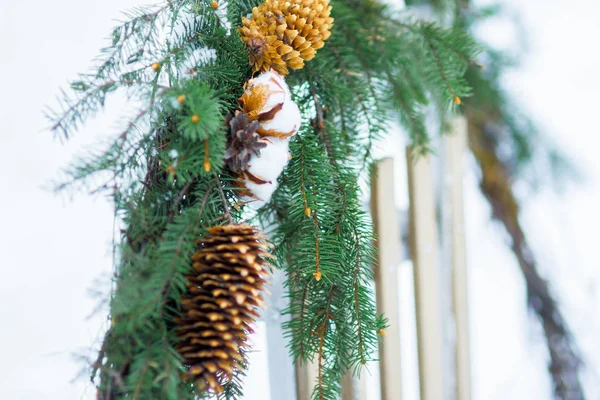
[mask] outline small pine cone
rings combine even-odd
[[[255,228],[247,224],[232,224],[209,228],[209,237],[198,241],[199,249],[192,257],[195,272],[188,276],[187,292],[182,299],[183,308],[180,317],[176,318],[178,342],[177,350],[183,358],[189,378],[203,391],[210,389],[216,392],[221,392],[224,384],[244,360],[239,350],[247,346],[247,336],[253,331],[251,326],[259,315],[258,310],[262,304],[261,292],[265,284],[269,266],[265,260],[272,257],[268,251],[271,246]]]
[[[304,66],[304,62],[312,59],[315,55],[316,51],[324,46],[324,41],[329,38],[334,19],[330,16],[331,7],[328,0],[268,0],[253,9],[251,18],[243,18],[239,32],[250,53],[250,62],[254,72],[263,72],[272,68],[284,76],[289,73],[288,68],[299,69]]]
[[[249,120],[248,116],[244,113],[236,111],[235,115],[231,116],[228,121],[229,129],[227,149],[224,158],[226,163],[232,171],[238,171],[246,169],[250,160],[251,156],[260,157],[260,151],[267,146],[267,141],[261,138],[257,131],[259,127],[259,123],[256,119],[254,122]]]

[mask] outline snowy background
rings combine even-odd
[[[32,1],[1,0],[0,5],[0,115],[0,183],[0,391],[2,399],[31,400],[94,399],[94,391],[84,378],[75,380],[84,364],[80,358],[92,356],[104,324],[105,313],[92,314],[99,300],[92,293],[106,292],[111,269],[112,211],[107,200],[79,194],[72,199],[49,192],[51,183],[77,152],[90,147],[116,131],[115,120],[124,102],[115,98],[102,114],[64,146],[50,135],[41,111],[45,105],[55,105],[56,93],[81,71],[86,71],[122,11],[140,4],[140,0],[78,1],[74,0]],[[518,193],[525,198],[523,217],[543,273],[550,279],[575,332],[588,366],[583,377],[590,400],[600,398],[600,257],[597,252],[600,217],[600,163],[596,162],[600,140],[597,120],[600,86],[600,55],[596,41],[600,38],[600,3],[594,0],[504,0],[519,15],[530,37],[530,48],[521,68],[507,77],[506,84],[544,130],[566,149],[585,176],[582,185],[570,187],[561,197],[547,190],[534,195],[525,191]],[[551,399],[551,389],[546,370],[547,358],[542,333],[525,309],[524,287],[516,263],[504,245],[507,239],[502,229],[489,220],[490,210],[477,191],[475,174],[470,174],[465,181],[471,306],[471,324],[474,400]],[[264,373],[265,355],[257,353],[248,388],[248,400],[269,398],[261,389],[268,386]],[[500,22],[482,26],[481,36],[502,46],[519,34]],[[407,399],[416,399],[411,386],[405,389]],[[257,339],[259,349],[265,346],[263,335]]]

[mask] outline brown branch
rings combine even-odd
[[[301,191],[303,198],[305,209],[305,213],[308,217],[312,216],[315,227],[315,263],[316,261],[315,271],[313,275],[318,282],[320,280],[322,275],[320,271],[320,257],[319,240],[319,236],[320,226],[318,220],[318,210],[312,210],[308,205],[304,184],[304,175],[301,171],[300,178],[300,183]],[[301,166],[301,170],[304,171],[304,157],[302,153],[300,160]]]
[[[172,209],[171,213],[168,218],[168,222],[172,222],[175,217],[179,212],[179,207],[184,197],[193,183],[193,181],[187,181],[184,186],[177,196],[177,198],[174,203]]]
[[[493,209],[493,217],[503,224],[512,239],[511,246],[525,280],[528,304],[538,316],[543,328],[550,357],[549,371],[553,380],[556,398],[566,400],[586,398],[578,376],[582,362],[575,349],[569,327],[546,281],[540,276],[532,250],[529,246],[519,220],[519,206],[512,189],[511,178],[506,165],[497,155],[494,141],[485,130],[487,119],[480,116],[472,109],[466,109],[469,120],[469,135],[471,149],[479,165],[481,173],[480,188]]]
[[[447,76],[445,72],[437,51],[431,40],[427,34],[423,33],[423,36],[436,62],[439,72],[441,76],[444,81],[447,88],[454,98],[455,102],[460,105],[460,98],[456,94],[450,84]]]
[[[223,203],[225,213],[225,217],[229,223],[233,223],[233,219],[229,209],[229,204],[224,193],[221,183],[217,174],[216,173],[214,174],[216,181],[216,186],[218,187],[220,196]]]

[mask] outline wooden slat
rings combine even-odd
[[[318,376],[318,368],[316,363],[297,363],[296,366],[297,400],[310,400],[312,392],[317,382]]]
[[[421,400],[442,400],[444,391],[442,342],[443,338],[442,333],[440,286],[440,276],[439,253],[432,168],[430,156],[417,156],[413,158],[409,148],[407,148],[407,159],[409,183],[411,242],[411,257],[413,261],[419,361],[420,385]]]
[[[341,400],[367,400],[366,379],[365,374],[368,373],[364,368],[360,376],[353,376],[353,372],[351,370],[347,371],[342,381],[342,389]]]
[[[453,312],[455,320],[456,333],[455,354],[456,400],[471,400],[470,352],[468,307],[467,272],[463,200],[463,184],[465,165],[465,153],[467,146],[467,120],[460,115],[453,122],[451,134],[445,137],[445,152],[444,156],[445,166],[450,178],[446,180],[445,194],[450,203],[449,210],[449,234],[451,257],[453,304]]]
[[[378,263],[375,268],[376,291],[378,311],[384,313],[390,323],[385,335],[382,339],[380,347],[380,366],[381,396],[382,400],[402,400],[401,366],[398,291],[398,269],[401,259],[401,252],[400,235],[393,189],[394,185],[393,158],[385,158],[378,163],[371,176],[371,205],[375,231],[377,235]]]
[[[292,358],[289,354],[287,343],[282,327],[282,323],[290,317],[281,315],[282,310],[287,307],[289,300],[285,295],[284,281],[285,275],[283,271],[276,269],[271,279],[270,293],[267,297],[268,307],[265,314],[267,337],[269,372],[268,370],[271,396],[272,399],[293,399],[296,395],[296,385],[295,372]]]

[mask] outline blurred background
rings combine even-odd
[[[2,399],[95,399],[95,390],[86,378],[86,360],[94,357],[106,323],[106,310],[100,303],[109,291],[112,262],[113,212],[108,199],[81,194],[72,197],[54,194],[50,189],[60,172],[79,151],[95,147],[116,131],[127,99],[113,99],[104,112],[64,145],[50,135],[42,112],[77,73],[87,70],[121,12],[141,4],[138,0],[112,0],[86,2],[65,0],[51,2],[3,0],[0,4],[0,147],[1,151],[0,228],[0,391]],[[597,116],[600,105],[600,53],[596,42],[600,37],[600,3],[593,0],[504,0],[496,2],[476,0],[471,7],[502,6],[500,13],[471,27],[481,41],[521,61],[504,69],[499,81],[517,111],[532,120],[539,133],[531,143],[534,148],[559,150],[571,166],[556,174],[536,156],[514,175],[512,189],[521,206],[520,219],[541,276],[545,278],[573,335],[575,348],[584,363],[580,377],[587,399],[600,399],[600,257],[598,250],[600,215],[600,163],[596,162],[600,139]],[[526,285],[510,246],[511,240],[502,225],[492,220],[492,210],[479,188],[480,173],[475,159],[470,156],[464,184],[469,283],[473,399],[552,399],[552,381],[548,372],[549,356],[542,328],[527,306]],[[261,322],[255,339],[256,347],[247,383],[247,399],[268,399],[264,326]],[[415,368],[414,337],[407,336],[403,348],[409,349],[402,375],[408,382],[403,390],[404,399],[419,399]],[[409,289],[401,292],[402,312],[411,313]],[[407,208],[406,192],[398,197],[399,208]],[[396,141],[400,150],[404,139]]]

